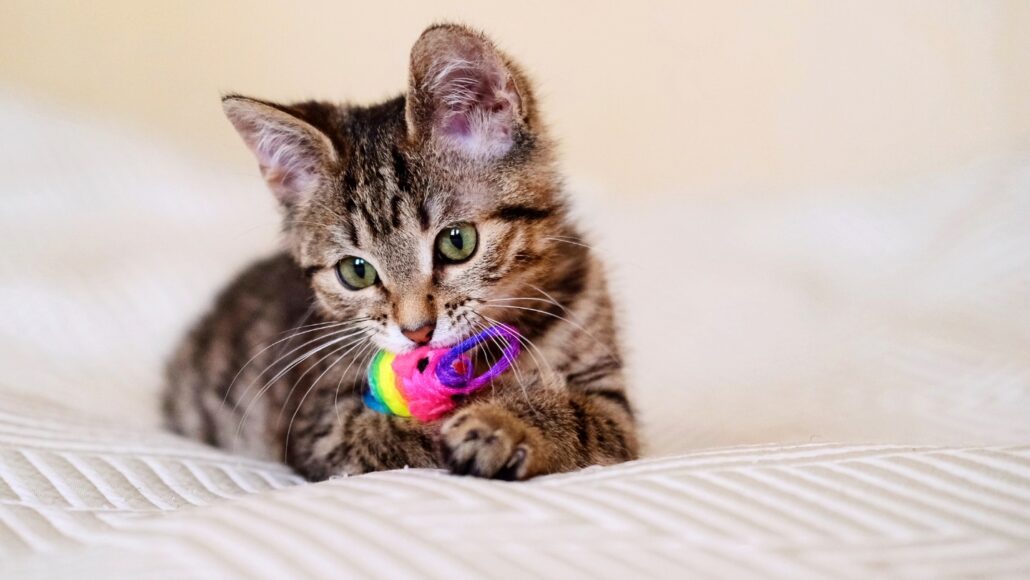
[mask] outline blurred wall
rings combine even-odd
[[[252,163],[221,115],[217,96],[230,90],[283,101],[313,97],[364,101],[386,97],[404,88],[408,48],[424,26],[439,19],[461,20],[486,30],[534,74],[550,122],[561,139],[568,172],[614,195],[768,195],[810,191],[832,184],[860,184],[902,179],[1026,145],[1030,124],[1030,1],[878,1],[542,2],[345,1],[307,2],[64,1],[5,0],[0,5],[0,91],[38,97],[128,123],[238,169]]]

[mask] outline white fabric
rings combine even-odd
[[[273,204],[254,171],[241,175],[155,147],[147,138],[0,99],[3,212],[0,216],[0,349],[0,577],[77,577],[494,576],[601,577],[1026,577],[1030,570],[1030,159],[1012,153],[898,187],[804,192],[763,203],[693,201],[689,197],[623,201],[583,195],[599,250],[611,256],[648,448],[647,460],[510,484],[452,477],[436,471],[406,470],[305,485],[284,467],[236,457],[160,432],[156,399],[162,361],[185,325],[235,269],[272,249],[277,227]]]

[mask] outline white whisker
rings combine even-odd
[[[549,316],[571,325],[578,330],[584,333],[598,345],[602,347],[615,361],[620,359],[611,349],[608,345],[601,341],[588,330],[579,323],[559,315],[539,309],[522,306],[490,304],[485,304],[487,308],[513,309],[534,312]]]
[[[325,360],[337,353],[355,344],[360,344],[366,336],[359,335],[353,340],[345,343],[341,346],[332,350],[317,360],[296,379],[290,389],[287,393],[283,400],[284,407],[280,409],[279,414],[277,418],[277,422],[281,420],[285,407],[297,386],[309,372],[317,368]]]
[[[544,237],[544,239],[565,243],[572,245],[574,245],[593,250],[594,249],[591,245],[578,241],[571,239],[565,239],[558,237]]]
[[[490,357],[489,348],[485,347],[484,348],[476,350],[475,354],[479,355],[486,359],[486,363],[492,368],[496,364],[496,360]],[[491,380],[490,385],[492,396],[495,392],[495,385],[493,380]],[[486,330],[488,327],[480,322],[477,330]],[[490,337],[489,340],[495,346],[497,346],[496,337]],[[503,353],[503,348],[501,350]]]
[[[350,339],[355,336],[370,331],[364,328],[356,333],[338,337],[311,349],[295,359],[288,365],[280,371],[263,386],[251,401],[247,404],[236,431],[236,437],[238,437],[253,405],[256,402],[280,379],[287,373],[308,358],[329,347]]]
[[[552,295],[545,291],[541,288],[533,284],[527,282],[522,284],[535,290],[544,296],[553,304],[559,307],[567,314],[572,318],[578,318],[570,310],[556,300]]]
[[[318,323],[319,327],[301,332],[297,332],[291,335],[276,341],[264,347],[254,355],[245,363],[241,367],[232,380],[227,388],[222,400],[221,404],[224,408],[228,396],[236,382],[247,367],[263,353],[281,343],[301,335],[330,328],[334,328],[359,322],[368,318],[332,323]],[[282,334],[306,327],[300,327],[286,331]]]
[[[553,368],[540,349],[527,338],[516,332],[515,337],[521,344],[527,347],[526,351],[533,360],[539,377],[545,370],[541,364],[541,360],[536,357],[538,353],[543,360],[548,366],[550,374],[556,374]],[[497,320],[473,310],[472,313],[477,316],[497,325],[504,324]],[[530,399],[525,385],[520,384],[527,401],[534,413],[537,412]],[[535,348],[537,354],[533,353]]]
[[[288,464],[289,443],[292,430],[292,426],[308,395],[314,390],[318,383],[329,371],[349,354],[359,347],[367,344],[368,336],[366,336],[353,343],[345,346],[332,352],[335,353],[346,348],[348,349],[344,352],[319,375],[307,390],[298,403],[290,420],[286,434],[284,446],[284,462]],[[321,358],[319,363],[326,358],[331,355]],[[287,400],[289,399],[289,395],[287,395]],[[282,413],[280,410],[280,419]]]
[[[366,355],[366,351],[371,347],[371,353],[374,355],[376,351],[375,344],[371,341],[367,341],[358,352],[352,357],[350,362],[347,367],[341,375],[340,381],[338,382],[334,396],[334,403],[333,407],[336,414],[338,426],[342,426],[342,419],[339,413],[339,393],[342,382],[351,368],[357,360],[363,360]],[[367,363],[363,366],[367,367]]]
[[[309,340],[287,352],[268,365],[252,379],[243,392],[235,401],[232,411],[235,415],[242,400],[244,400],[257,381],[276,365],[294,353],[310,345],[326,339],[348,338],[364,331],[363,329],[358,329],[354,332],[353,324],[349,326]],[[293,366],[289,366],[282,372],[288,372]],[[279,375],[271,380],[271,383],[279,379]],[[258,393],[259,398],[263,391]],[[342,336],[345,333],[351,333]]]

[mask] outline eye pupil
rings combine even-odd
[[[464,249],[464,238],[462,237],[460,229],[456,228],[452,228],[450,231],[449,236],[451,244],[457,249],[460,250]]]
[[[353,264],[353,269],[355,274],[360,278],[365,278],[366,270],[364,260],[360,259],[356,259]]]

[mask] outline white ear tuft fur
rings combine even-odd
[[[234,96],[223,99],[223,110],[245,142],[257,159],[263,176],[278,200],[285,205],[291,205],[304,199],[314,191],[325,172],[326,166],[335,160],[335,153],[329,138],[307,123],[296,117],[267,104],[247,98]]]
[[[412,86],[409,92],[413,109],[408,118],[420,125],[416,131],[428,136],[444,149],[454,151],[465,157],[476,160],[494,159],[505,155],[514,145],[515,133],[522,122],[523,101],[516,86],[516,81],[501,55],[486,38],[462,27],[442,26],[427,30],[412,49]]]

